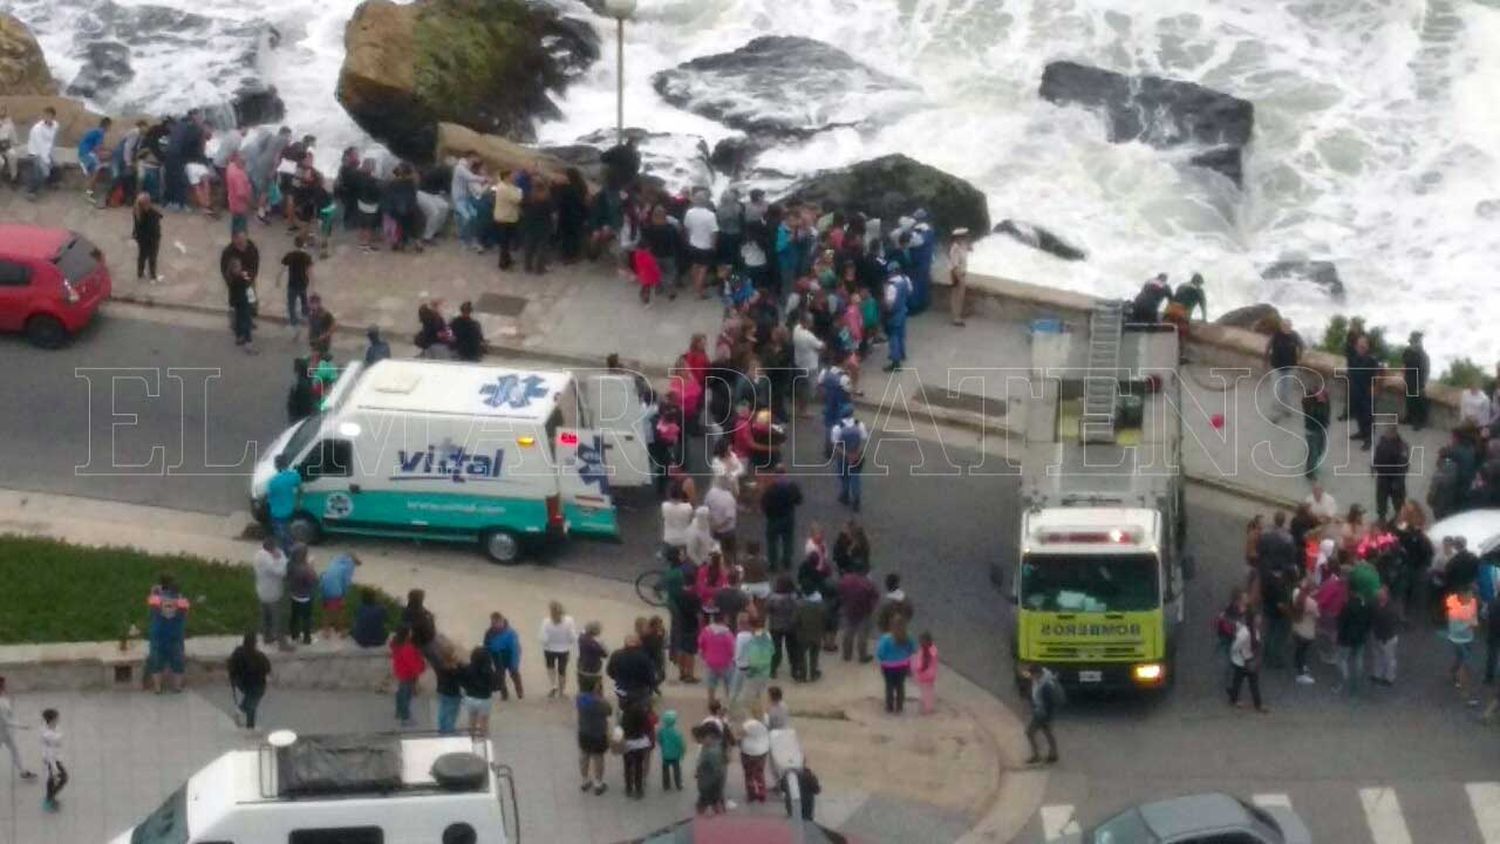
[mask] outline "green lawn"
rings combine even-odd
[[[172,573],[183,595],[193,602],[186,627],[189,636],[241,634],[258,626],[259,612],[250,567],[183,555],[155,555],[129,549],[84,547],[51,540],[0,534],[0,644],[117,640],[134,623],[142,636],[148,628],[147,597],[162,573]],[[346,609],[351,615],[358,602],[357,588]],[[381,596],[393,608],[394,600]]]

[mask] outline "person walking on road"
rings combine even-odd
[[[1273,391],[1274,403],[1271,414],[1271,421],[1279,421],[1295,408],[1292,403],[1292,387],[1304,348],[1303,340],[1293,329],[1291,320],[1283,318],[1268,341],[1265,356],[1273,381]]]
[[[834,465],[839,477],[839,503],[848,506],[856,513],[860,513],[862,500],[862,486],[861,479],[866,449],[870,436],[867,427],[854,416],[852,406],[848,406],[845,418],[833,427],[830,433],[830,441],[832,445]]]
[[[46,792],[43,803],[44,809],[50,813],[56,813],[61,808],[57,798],[69,781],[69,774],[62,761],[63,736],[59,726],[61,717],[55,708],[47,708],[42,713],[43,725],[40,735],[44,765],[47,773]]]
[[[1025,734],[1031,749],[1031,754],[1025,764],[1032,765],[1042,762],[1052,764],[1058,761],[1057,745],[1052,725],[1057,710],[1064,700],[1062,689],[1055,674],[1040,664],[1032,663],[1026,667],[1023,679],[1026,683],[1031,710],[1031,715],[1025,729]],[[1036,737],[1040,732],[1047,741],[1048,753],[1044,760],[1040,755]]]
[[[1331,408],[1326,390],[1321,386],[1306,393],[1302,403],[1305,443],[1308,451],[1304,474],[1307,479],[1315,479],[1326,450]]]
[[[274,642],[282,652],[294,649],[285,639],[286,621],[284,603],[288,558],[273,538],[267,536],[254,558],[255,588],[261,611],[261,630],[263,641],[268,644]]]
[[[877,642],[876,655],[884,681],[886,713],[902,714],[906,697],[905,685],[917,647],[915,641],[909,636],[904,618],[897,616],[889,631],[883,634]]]
[[[8,749],[13,766],[22,780],[34,780],[37,774],[23,764],[16,740],[16,732],[25,728],[19,725],[15,717],[12,701],[8,693],[4,676],[0,676],[0,745],[5,745]]]
[[[236,342],[248,355],[257,353],[253,345],[254,319],[257,302],[255,283],[258,274],[260,261],[258,249],[243,231],[235,234],[220,256],[220,271],[228,292],[228,302],[232,316],[232,326]]]
[[[1410,452],[1408,444],[1401,436],[1398,427],[1393,424],[1387,427],[1374,450],[1373,459],[1375,482],[1376,516],[1380,523],[1386,523],[1388,512],[1394,515],[1400,513],[1406,501],[1406,480],[1410,465]]]
[[[1261,648],[1259,631],[1260,620],[1257,614],[1252,610],[1246,612],[1236,626],[1235,637],[1230,649],[1233,676],[1228,692],[1228,699],[1231,706],[1240,707],[1240,692],[1243,685],[1248,681],[1252,703],[1257,711],[1263,714],[1269,711],[1264,705],[1261,696],[1259,679],[1261,656]]]
[[[256,647],[256,632],[252,631],[245,634],[241,645],[233,651],[228,661],[227,672],[231,688],[237,696],[236,704],[238,711],[235,717],[236,723],[250,730],[256,729],[256,713],[266,690],[267,680],[272,670],[268,657]]]
[[[796,527],[796,513],[803,501],[803,495],[799,485],[786,475],[785,466],[779,463],[772,467],[770,481],[761,496],[760,506],[766,520],[766,554],[771,571],[790,571]]]
[[[1382,586],[1378,592],[1372,616],[1371,634],[1373,641],[1372,652],[1373,656],[1370,677],[1372,683],[1387,687],[1394,686],[1397,670],[1397,649],[1401,619],[1396,603],[1391,600],[1390,588]]]
[[[549,615],[542,622],[540,636],[544,654],[544,660],[550,683],[549,698],[566,697],[567,667],[570,655],[579,640],[576,625],[572,617],[565,614],[561,603],[554,601],[549,604]]]
[[[411,703],[419,680],[426,667],[422,654],[411,640],[411,629],[404,625],[397,629],[390,642],[390,653],[393,676],[397,686],[395,694],[395,716],[400,727],[411,727],[415,724],[411,711]]]

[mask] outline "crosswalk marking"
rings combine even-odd
[[[1359,789],[1360,799],[1374,844],[1412,844],[1412,839],[1405,822],[1396,793],[1393,789],[1384,787]]]
[[[1486,844],[1500,844],[1500,783],[1470,783],[1465,786],[1482,841]]]
[[[1283,793],[1264,793],[1252,795],[1252,804],[1263,808],[1268,807],[1274,807],[1291,808],[1291,802],[1289,796]]]
[[[1041,806],[1040,811],[1044,836],[1044,840],[1048,842],[1054,841],[1064,835],[1081,832],[1081,828],[1073,818],[1074,812],[1074,806],[1070,804]]]

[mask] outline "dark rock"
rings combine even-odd
[[[250,126],[280,122],[285,118],[286,108],[275,87],[268,85],[250,84],[237,91],[231,100],[230,105],[236,119],[241,125]]]
[[[1069,261],[1082,261],[1087,259],[1087,252],[1079,247],[1074,246],[1045,228],[1021,221],[1005,219],[994,228],[995,234],[1005,234],[1024,244]]]
[[[732,179],[739,178],[749,166],[753,160],[764,148],[749,136],[730,136],[722,139],[715,144],[708,158],[708,162],[714,172]]]
[[[1261,327],[1272,325],[1272,320],[1280,320],[1280,314],[1277,308],[1271,304],[1260,303],[1234,309],[1222,315],[1214,321],[1215,324],[1259,331]]]
[[[388,0],[368,0],[360,5],[344,30],[346,54],[337,86],[337,98],[358,125],[398,155],[417,162],[431,161],[439,123],[454,123],[480,132],[525,141],[535,137],[533,119],[561,116],[548,93],[559,91],[598,57],[598,43],[591,27],[561,18],[555,9],[516,0],[423,0],[400,6]]]
[[[991,230],[986,196],[968,182],[900,154],[894,154],[857,163],[849,167],[818,173],[794,185],[782,201],[816,203],[824,209],[859,212],[891,222],[920,208],[928,211],[932,224],[942,233],[966,226],[976,237]]]
[[[920,88],[862,64],[840,49],[813,39],[791,36],[761,36],[732,52],[700,57],[654,75],[653,88],[670,104],[750,133],[786,137],[804,137],[835,127],[861,125],[920,105]]]
[[[88,45],[83,66],[66,89],[67,95],[90,99],[105,98],[134,77],[135,73],[130,63],[130,47],[115,41],[96,41]]]
[[[1264,268],[1261,272],[1261,278],[1267,280],[1299,280],[1313,283],[1335,298],[1341,298],[1346,291],[1335,264],[1332,261],[1293,259],[1280,261]]]
[[[1187,144],[1219,148],[1195,157],[1192,163],[1220,172],[1240,186],[1242,177],[1241,149],[1251,141],[1255,111],[1252,103],[1196,84],[1153,76],[1132,77],[1072,62],[1060,61],[1046,65],[1039,95],[1054,103],[1080,105],[1102,111],[1106,116],[1110,141],[1118,143],[1140,141],[1162,149]]]
[[[641,174],[656,178],[666,190],[677,191],[686,188],[707,187],[712,181],[713,171],[710,164],[710,152],[706,140],[699,135],[667,132],[652,132],[633,127],[626,130],[627,134],[637,139],[637,148],[641,158]],[[589,145],[602,151],[616,144],[616,130],[612,128],[595,131],[577,139],[579,143]]]

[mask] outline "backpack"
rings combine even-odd
[[[1236,625],[1233,619],[1228,616],[1227,611],[1221,611],[1216,617],[1214,622],[1216,635],[1221,642],[1225,644],[1231,643],[1235,637],[1236,631]]]
[[[863,429],[856,423],[844,425],[840,433],[839,446],[843,452],[845,461],[851,466],[859,466],[862,462],[862,451],[865,438]]]
[[[747,655],[749,667],[756,675],[765,675],[769,673],[775,648],[773,641],[769,635],[764,634],[753,636],[748,644]]]

